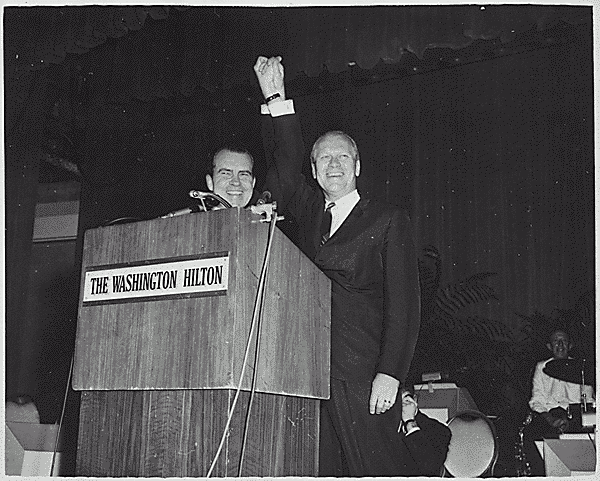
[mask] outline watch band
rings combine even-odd
[[[410,424],[415,426],[413,427],[418,427],[418,424],[415,419],[411,419],[404,422],[403,427],[404,434],[407,434],[408,430],[408,425]]]

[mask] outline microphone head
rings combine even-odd
[[[193,198],[200,199],[210,196],[210,193],[205,192],[197,190],[192,190],[189,192],[189,196]]]
[[[257,205],[261,205],[267,203],[271,203],[272,199],[272,195],[270,191],[266,190],[261,194],[261,195],[257,202]]]
[[[226,208],[231,208],[232,206],[227,200],[217,194],[213,192],[208,192],[192,190],[188,193],[190,197],[198,199],[212,199]]]

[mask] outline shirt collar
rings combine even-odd
[[[357,204],[360,199],[360,196],[357,189],[353,190],[339,199],[335,201],[335,207],[341,210],[350,210]],[[325,205],[324,208],[331,203],[329,201],[325,201]]]

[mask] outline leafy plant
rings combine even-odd
[[[569,330],[576,343],[591,361],[595,347],[595,328],[593,292],[584,294],[573,309],[562,311],[556,310],[557,316],[549,317],[537,312],[529,316],[517,314],[521,320],[518,329],[512,329],[504,323],[479,316],[461,316],[461,311],[469,306],[497,298],[494,289],[485,282],[497,273],[490,272],[478,273],[456,283],[442,285],[441,258],[438,250],[430,245],[423,248],[423,255],[419,262],[421,289],[421,328],[408,380],[418,384],[422,373],[442,371],[453,381],[469,390],[480,410],[489,414],[501,413],[509,409],[526,407],[530,395],[532,370],[536,362],[544,358],[547,353],[545,346],[549,328],[559,323]]]

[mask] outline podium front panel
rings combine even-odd
[[[236,389],[239,384],[246,345],[250,343],[251,349],[241,389],[250,390],[253,375],[255,339],[249,340],[254,304],[268,237],[269,224],[257,222],[258,217],[245,210],[233,208],[224,210],[87,230],[85,237],[73,382],[74,390]],[[276,227],[260,323],[261,332],[256,391],[319,398],[329,397],[330,280]],[[186,295],[92,302],[83,302],[86,291],[85,275],[87,271],[174,262],[184,259],[218,256],[224,253],[228,258],[229,274],[226,292],[190,297]]]

